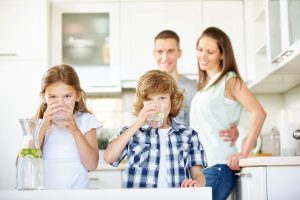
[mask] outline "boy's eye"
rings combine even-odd
[[[160,100],[165,100],[167,98],[165,97],[160,97]]]

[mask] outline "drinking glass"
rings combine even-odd
[[[164,110],[163,105],[160,104],[159,107],[159,111],[153,114],[150,114],[147,119],[147,124],[153,128],[158,128],[162,126],[163,125],[164,115]]]

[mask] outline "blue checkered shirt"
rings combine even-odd
[[[119,158],[112,165],[116,167],[126,156],[127,160],[126,168],[123,173],[123,187],[130,188],[157,188],[159,170],[160,156],[160,145],[165,145],[160,143],[158,129],[156,129],[146,126],[140,128],[127,145],[122,152]],[[206,155],[202,145],[199,141],[197,132],[192,129],[181,124],[172,119],[172,126],[168,133],[167,142],[166,159],[168,187],[180,187],[180,185],[183,180],[191,177],[189,170],[192,166],[199,165],[205,167],[207,167]],[[120,134],[124,133],[129,127],[124,127],[120,132]]]

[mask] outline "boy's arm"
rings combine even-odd
[[[148,115],[157,112],[157,109],[155,104],[151,104],[151,102],[145,102],[143,107],[140,111],[136,121],[122,134],[111,142],[107,147],[106,151],[104,153],[104,160],[108,163],[112,163],[118,160],[118,159],[122,153],[122,152],[130,140],[133,136],[138,130],[138,129],[144,125],[145,125],[146,121]]]
[[[202,170],[202,166],[196,165],[194,167],[193,165],[190,169],[191,176],[193,180],[197,181],[197,183],[198,183],[200,187],[204,187],[205,185],[205,177]]]
[[[104,159],[106,162],[111,164],[112,163],[118,160],[122,152],[133,136],[142,125],[138,122],[140,121],[136,121],[122,134],[116,138],[110,143],[108,145],[104,153]]]
[[[202,166],[198,165],[197,165],[190,167],[191,178],[193,179],[184,179],[181,184],[181,187],[205,187],[205,177],[202,171]]]

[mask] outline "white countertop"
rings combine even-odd
[[[284,156],[280,157],[274,156],[271,156],[267,157],[255,157],[242,159],[239,161],[239,165],[240,167],[257,166],[287,166],[296,165],[300,166],[300,156]]]
[[[114,167],[109,164],[105,163],[107,164],[99,164],[96,169],[96,171],[108,171],[117,170],[121,170],[121,171],[125,169],[126,165],[126,163],[120,163],[118,167]]]
[[[143,200],[164,199],[181,200],[185,199],[192,200],[212,200],[211,187],[199,187],[197,188],[177,188],[143,189],[109,189],[87,190],[48,190],[34,191],[0,190],[0,200],[52,200],[56,199],[73,200],[111,200],[116,200],[120,199],[125,200]]]

